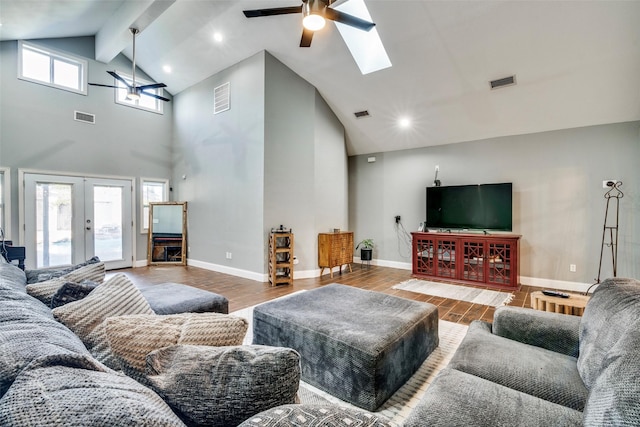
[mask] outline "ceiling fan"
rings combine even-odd
[[[163,83],[158,83],[136,86],[136,57],[135,42],[136,36],[139,32],[139,30],[135,28],[129,28],[133,38],[132,83],[130,84],[122,77],[118,75],[115,71],[107,71],[107,73],[125,85],[127,89],[127,94],[126,98],[129,100],[138,100],[142,94],[167,102],[171,99],[152,93],[144,91],[150,89],[163,88],[167,86]],[[94,83],[88,83],[89,85],[96,86],[120,89],[123,88],[120,86],[109,85]]]
[[[323,28],[326,20],[331,20],[337,22],[365,31],[370,31],[376,24],[337,10],[330,7],[336,0],[302,0],[302,5],[298,6],[285,7],[250,10],[244,10],[243,12],[247,18],[300,13],[303,15],[303,31],[300,43],[300,47],[310,47],[314,32]]]

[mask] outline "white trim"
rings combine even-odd
[[[150,108],[140,104],[139,100],[132,102],[125,99],[121,100],[119,96],[120,91],[126,91],[126,86],[120,86],[122,82],[114,78],[114,97],[114,102],[117,104],[162,115],[164,114],[164,101],[154,98],[155,102],[156,108]],[[117,74],[131,84],[133,83],[133,79],[132,75],[125,72],[117,71]],[[138,86],[157,83],[144,79],[136,78],[136,87]],[[163,88],[158,88],[149,92],[161,96],[165,96]]]
[[[3,184],[2,192],[4,199],[3,201],[4,205],[4,227],[0,222],[0,228],[3,228],[4,236],[4,240],[11,240],[11,177],[10,168],[6,167],[0,167],[0,171],[3,175]]]
[[[252,280],[263,283],[267,281],[267,275],[263,274],[235,268],[191,259],[187,259],[187,265],[201,268],[230,275]]]

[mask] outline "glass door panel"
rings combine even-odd
[[[43,183],[39,181],[36,185],[36,263],[37,268],[58,265],[71,264],[73,259],[72,231],[73,215],[72,202],[73,184]]]
[[[122,225],[123,221],[122,208],[122,187],[109,187],[97,185],[93,187],[94,193],[93,201],[94,205],[94,254],[104,261],[123,260],[123,238]]]

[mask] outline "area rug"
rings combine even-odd
[[[429,356],[414,375],[375,412],[388,418],[393,426],[401,426],[412,410],[419,402],[435,376],[448,364],[467,331],[467,326],[439,320],[439,345]],[[351,404],[343,401],[301,380],[298,396],[301,403],[314,404],[330,403],[346,407],[357,408]],[[253,337],[252,331],[253,313],[253,306],[231,313],[249,320],[249,328],[243,344],[251,344]]]
[[[415,279],[411,279],[393,286],[392,289],[402,290],[440,297],[464,301],[472,303],[497,307],[508,304],[515,296],[511,293],[503,292],[443,283]]]

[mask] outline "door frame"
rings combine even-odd
[[[132,266],[136,265],[136,238],[137,234],[133,231],[137,229],[136,216],[136,210],[137,202],[136,194],[135,177],[128,176],[104,175],[69,172],[59,171],[19,168],[18,171],[18,217],[19,223],[18,236],[18,240],[21,246],[25,245],[26,224],[25,209],[25,174],[30,174],[45,175],[95,179],[111,179],[116,180],[129,181],[131,185],[131,208],[132,230],[130,234],[131,238],[132,258]]]

